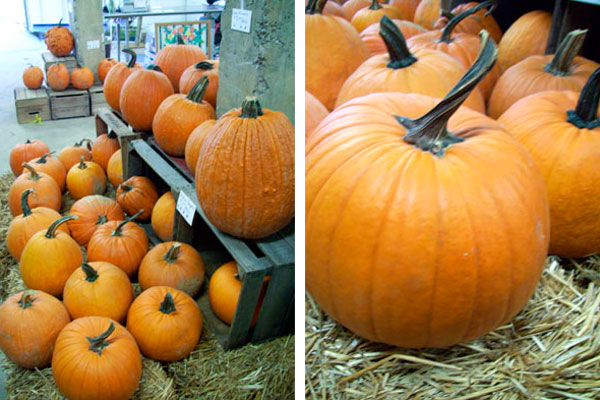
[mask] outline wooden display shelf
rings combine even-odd
[[[14,89],[14,96],[17,119],[18,123],[26,123],[31,122],[36,119],[36,115],[43,121],[51,119],[50,104],[50,100],[45,88],[34,90],[23,87]]]
[[[55,57],[50,51],[42,53],[42,58],[44,62],[44,71],[47,72],[51,64],[60,63],[64,64],[70,74],[70,72],[77,67],[77,61],[75,56],[71,55],[63,57]]]
[[[102,109],[110,108],[109,107],[104,96],[103,89],[103,85],[93,86],[90,88],[88,90],[90,98],[90,111],[91,115],[95,115]]]
[[[90,115],[90,100],[88,90],[67,89],[62,91],[55,91],[51,89],[48,89],[48,94],[50,101],[50,109],[52,120],[79,117],[86,117]]]

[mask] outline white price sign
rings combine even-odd
[[[196,209],[195,205],[187,195],[182,191],[180,191],[176,207],[177,210],[187,223],[191,226],[193,221]]]
[[[232,20],[231,29],[243,32],[249,33],[250,31],[252,11],[248,10],[233,8],[232,11]]]
[[[100,47],[100,41],[98,40],[94,40],[92,41],[87,41],[87,49],[90,50],[95,49],[99,49]]]

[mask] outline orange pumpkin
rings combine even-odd
[[[309,137],[310,135],[318,125],[329,113],[329,112],[322,103],[311,94],[305,90],[305,139]]]
[[[361,32],[360,36],[362,40],[370,50],[371,55],[387,54],[387,49],[384,42],[379,34],[380,30],[380,25],[378,21],[377,23],[371,25]],[[405,39],[408,39],[416,35],[426,32],[428,31],[413,22],[395,19],[391,21],[398,27]]]
[[[92,141],[89,139],[82,139],[81,141],[77,142],[72,146],[68,146],[63,149],[59,154],[57,158],[62,163],[65,168],[65,171],[68,173],[72,167],[80,163],[82,155],[87,162],[92,160],[91,148],[92,150]]]
[[[342,7],[345,13],[346,19],[350,21],[359,10],[369,7],[371,3],[371,0],[348,0],[343,3]],[[329,2],[328,1],[322,9],[322,15],[329,15],[325,11]],[[381,3],[385,2],[385,0],[378,1]],[[309,6],[310,1],[307,3]]]
[[[173,88],[167,77],[158,66],[151,64],[145,69],[140,69],[132,73],[123,85],[120,96],[120,109],[124,118],[131,126],[134,130],[141,131],[150,131],[155,114],[161,103],[168,97],[174,93]]]
[[[190,134],[186,142],[184,153],[186,164],[194,177],[198,158],[201,147],[207,137],[207,136],[216,123],[216,119],[210,119],[203,122],[194,129]]]
[[[20,262],[21,277],[28,288],[44,291],[56,297],[62,296],[65,283],[73,271],[79,267],[83,261],[83,254],[78,244],[68,233],[56,230],[59,226],[69,220],[77,218],[76,216],[64,216],[53,222],[47,230],[39,231],[32,236],[23,250]]]
[[[103,194],[106,190],[106,176],[101,166],[91,161],[84,161],[84,157],[82,156],[79,164],[72,167],[67,174],[67,189],[74,199],[80,199],[88,195]]]
[[[142,176],[133,176],[121,184],[117,187],[116,198],[118,203],[127,214],[132,215],[137,213],[142,210],[144,211],[138,216],[139,220],[146,220],[150,218],[154,205],[158,199],[158,195],[155,184],[149,178]]]
[[[170,96],[163,101],[156,112],[152,125],[152,130],[157,143],[167,154],[177,157],[184,157],[186,143],[192,131],[199,125],[207,120],[216,119],[216,112],[212,105],[203,99],[204,94],[208,87],[208,79],[205,75],[196,84],[187,96],[182,94],[175,94]]]
[[[54,179],[48,175],[42,172],[38,173],[32,166],[26,163],[22,165],[30,171],[22,174],[11,184],[8,195],[8,202],[9,208],[13,216],[21,215],[21,197],[23,192],[28,189],[34,189],[34,193],[28,197],[28,204],[30,208],[41,207],[47,207],[59,212],[62,201],[61,191],[58,185]]]
[[[25,290],[17,293],[7,298],[0,306],[0,348],[9,359],[25,369],[42,368],[50,364],[55,342],[60,332],[70,321],[69,315],[64,305],[54,297],[41,291]]]
[[[52,90],[57,91],[61,91],[65,89],[69,86],[70,81],[69,72],[65,65],[61,63],[51,64],[46,73],[46,77],[48,85]]]
[[[413,21],[416,10],[421,0],[390,0],[388,4],[393,7],[399,9],[401,13],[401,19],[408,21]]]
[[[52,177],[57,183],[62,193],[66,186],[66,172],[64,167],[62,163],[57,159],[51,157],[52,152],[46,153],[40,157],[30,160],[29,163],[36,171],[45,173]],[[27,168],[23,168],[22,173],[27,172]]]
[[[10,168],[15,176],[19,176],[22,172],[23,168],[22,162],[26,162],[50,152],[48,146],[43,142],[39,140],[31,140],[27,139],[24,143],[17,143],[11,151],[9,157]]]
[[[120,149],[113,153],[113,154],[110,158],[107,167],[107,172],[108,178],[113,187],[118,187],[123,181],[121,150]]]
[[[148,250],[148,239],[144,229],[133,222],[142,212],[138,213],[122,221],[110,221],[97,227],[88,244],[87,255],[89,261],[105,261],[114,264],[123,270],[130,278],[135,275],[144,256]]]
[[[89,316],[102,316],[110,318],[118,322],[123,323],[130,305],[134,299],[133,287],[127,275],[119,268],[107,262],[90,262],[84,263],[72,273],[66,282],[63,293],[63,301],[73,319]]]
[[[72,34],[68,28],[61,25],[62,19],[61,17],[57,26],[55,26],[46,31],[45,38],[45,42],[48,49],[55,57],[63,57],[70,54],[74,47],[74,39]]]
[[[416,8],[413,21],[418,24],[425,28],[430,30],[434,28],[434,24],[441,14],[441,0],[422,0]]]
[[[106,101],[111,108],[120,112],[120,96],[122,87],[129,76],[135,71],[142,68],[142,65],[136,63],[137,55],[133,50],[127,48],[123,50],[123,52],[132,56],[127,64],[123,62],[119,63],[109,70],[104,82],[103,91]]]
[[[26,244],[33,235],[39,231],[47,229],[52,223],[62,216],[56,211],[46,207],[37,207],[32,210],[27,203],[29,194],[35,191],[32,189],[26,189],[21,196],[21,207],[22,213],[14,218],[9,225],[6,236],[6,245],[11,255],[19,262],[22,252]],[[65,225],[60,225],[58,229],[70,235],[69,228]]]
[[[77,216],[78,218],[67,222],[72,236],[80,245],[86,246],[97,227],[110,221],[121,221],[125,219],[123,211],[118,203],[110,198],[99,195],[90,195],[77,200],[71,207],[69,214]]]
[[[200,79],[204,76],[208,76],[209,83],[203,98],[208,102],[216,109],[217,95],[219,84],[218,72],[219,60],[206,60],[190,66],[185,70],[181,76],[179,84],[180,93],[184,94],[188,94]]]
[[[161,196],[156,202],[152,211],[151,220],[151,226],[158,237],[163,241],[167,241],[171,240],[173,233],[173,225],[174,221],[176,204],[172,194],[169,190]]]
[[[328,116],[309,139],[306,148],[306,231],[312,233],[306,237],[306,288],[322,309],[334,319],[358,335],[373,341],[411,348],[442,347],[473,339],[507,322],[520,311],[534,291],[543,269],[548,247],[549,231],[548,205],[543,180],[530,155],[502,126],[484,115],[460,105],[494,63],[497,48],[483,30],[480,56],[468,72],[443,100],[417,94],[389,93],[375,94],[346,103]]]
[[[66,326],[60,333],[56,341],[55,348],[52,359],[52,371],[56,385],[62,394],[68,399],[89,400],[127,399],[132,397],[138,385],[142,371],[142,363],[139,349],[133,336],[122,326],[109,318],[96,316],[90,316],[77,319]]]
[[[106,77],[111,68],[118,64],[118,61],[112,58],[105,58],[99,62],[97,69],[97,74],[99,79],[101,83],[104,83]]]
[[[334,1],[328,1],[325,5],[323,9],[322,14],[325,15],[336,16],[344,19],[349,20],[344,10],[341,5]],[[306,0],[305,5],[309,2]]]
[[[234,109],[222,115],[213,128],[209,136],[201,148],[196,169],[196,192],[201,206],[207,218],[219,229],[234,236],[246,238],[256,238],[265,237],[278,231],[290,222],[294,214],[294,130],[289,120],[283,113],[262,108],[255,97],[247,97],[244,101],[241,109]],[[277,174],[266,174],[262,171],[277,171]]]
[[[361,32],[369,26],[380,21],[383,16],[393,19],[402,19],[403,17],[401,11],[397,8],[386,5],[382,5],[376,0],[372,0],[370,6],[359,10],[351,19],[351,23],[359,33]]]
[[[180,360],[188,356],[195,347],[199,340],[202,332],[202,316],[199,307],[192,298],[182,291],[167,286],[156,286],[142,292],[132,304],[127,317],[127,328],[135,338],[142,352],[145,356],[155,360],[170,362]]]
[[[177,43],[162,48],[156,55],[154,62],[166,74],[176,94],[179,92],[179,81],[185,69],[192,65],[208,59],[206,55],[199,46],[187,44],[183,41],[183,37],[178,32],[177,37]]]
[[[164,242],[153,247],[144,257],[141,263],[138,273],[138,280],[143,291],[155,286],[166,286],[175,288],[184,292],[194,298],[200,291],[204,282],[205,268],[203,260],[198,251],[188,244],[177,242]]]
[[[92,160],[98,164],[107,172],[108,163],[111,157],[116,151],[120,149],[119,141],[117,135],[112,131],[107,134],[102,134],[97,137],[92,146]]]
[[[450,56],[438,51],[427,49],[418,49],[411,53],[408,48],[405,40],[397,26],[388,18],[384,17],[381,21],[381,35],[388,49],[388,54],[373,56],[361,65],[346,81],[340,91],[336,103],[336,107],[352,99],[376,92],[392,92],[415,93],[441,98],[458,82],[467,69]],[[475,110],[484,113],[485,109],[484,98],[476,88],[469,96],[464,104]]]
[[[23,82],[27,88],[35,90],[40,88],[42,84],[43,80],[43,74],[42,70],[38,67],[31,64],[24,70],[22,78],[23,78]]]
[[[497,43],[501,40],[502,32],[497,22],[491,14],[496,6],[496,0],[489,0],[485,2],[491,8],[487,11],[481,9],[475,14],[470,16],[459,23],[453,30],[457,33],[468,33],[476,35],[483,29],[487,30],[493,40]],[[445,28],[449,21],[456,16],[469,10],[474,7],[478,7],[484,3],[471,2],[457,5],[451,12],[446,12],[442,11],[442,16],[434,23],[434,29],[441,29]]]
[[[85,90],[89,88],[93,85],[94,81],[94,75],[90,69],[86,67],[82,67],[80,68],[75,68],[71,73],[71,82],[75,88],[81,90]]]
[[[348,21],[336,17],[320,15],[327,0],[310,0],[305,14],[305,62],[306,90],[310,92],[330,110],[333,108],[340,89],[346,79],[369,55],[369,51],[354,28]]]

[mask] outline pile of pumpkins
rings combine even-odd
[[[306,284],[307,290],[326,313],[358,335],[371,340],[409,348],[444,347],[476,338],[510,321],[522,309],[535,290],[548,253],[568,257],[583,257],[600,252],[600,173],[596,166],[600,160],[600,121],[597,108],[600,98],[600,64],[577,55],[585,38],[586,30],[568,32],[553,55],[544,55],[552,17],[547,11],[533,11],[520,17],[503,34],[491,14],[496,1],[470,2],[451,10],[441,10],[441,0],[390,0],[388,5],[376,0],[309,0],[306,9]]]

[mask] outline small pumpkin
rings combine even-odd
[[[209,133],[216,123],[216,119],[210,119],[203,122],[192,131],[186,142],[184,154],[186,164],[194,177],[195,171],[200,150]]]
[[[89,68],[85,67],[75,68],[71,73],[71,82],[75,88],[81,90],[85,90],[89,88],[93,85],[94,81],[94,74]]]
[[[50,152],[48,146],[43,142],[37,139],[31,140],[27,139],[24,143],[19,143],[12,148],[9,157],[9,161],[11,170],[15,176],[19,176],[22,172],[23,169],[22,162],[28,162],[33,159],[42,155]]]
[[[67,189],[74,199],[80,199],[88,195],[103,194],[106,190],[106,176],[101,166],[91,161],[85,161],[83,156],[82,156],[79,164],[72,167],[67,174]]]
[[[82,246],[87,246],[88,242],[98,226],[110,221],[121,221],[125,219],[123,211],[118,203],[113,199],[99,195],[90,195],[77,200],[71,207],[69,214],[77,216],[77,219],[71,220],[67,223],[71,232],[72,237]]]
[[[62,25],[62,17],[57,26],[55,26],[46,31],[45,38],[45,42],[48,49],[55,57],[63,57],[70,54],[74,47],[74,39],[70,30],[66,27]]]
[[[41,290],[56,297],[62,296],[64,286],[71,273],[80,266],[83,261],[83,253],[76,241],[68,234],[56,229],[62,224],[69,220],[78,218],[74,216],[64,216],[53,222],[46,230],[40,231],[33,235],[24,248],[22,253],[20,265],[21,276],[26,286],[31,289]]]
[[[50,153],[46,153],[40,157],[35,158],[29,161],[29,164],[34,167],[36,171],[45,173],[52,177],[57,183],[62,193],[65,189],[66,185],[66,172],[64,167],[62,163],[57,159],[51,156],[53,152],[48,152]],[[27,172],[27,168],[23,168],[22,173]]]
[[[89,261],[105,261],[113,264],[125,271],[130,278],[135,275],[144,256],[148,250],[148,238],[143,228],[133,222],[143,211],[143,210],[122,221],[110,221],[97,227],[88,244],[87,255]]]
[[[123,50],[123,52],[130,55],[130,59],[128,63],[123,62],[119,63],[109,70],[104,82],[103,91],[106,101],[111,108],[120,112],[120,95],[123,85],[129,76],[135,71],[142,68],[142,65],[136,63],[137,57],[136,53],[132,50],[127,48]]]
[[[0,350],[12,361],[26,369],[42,368],[50,364],[56,339],[61,331],[70,321],[70,317],[64,305],[56,298],[41,291],[25,290],[8,297],[0,306]]]
[[[142,362],[138,346],[134,338],[123,326],[109,318],[97,316],[90,316],[77,319],[70,323],[62,330],[57,338],[52,358],[52,373],[57,387],[66,398],[76,400],[128,399],[132,397],[136,390],[142,374]]]
[[[174,221],[176,204],[172,193],[169,191],[159,197],[153,208],[151,218],[151,226],[158,237],[163,241],[167,241],[171,240],[173,233],[173,225]]]
[[[217,95],[219,84],[219,74],[218,70],[219,64],[219,60],[205,60],[190,66],[185,70],[181,76],[179,84],[180,93],[184,94],[188,94],[203,76],[207,76],[209,83],[204,96],[204,100],[208,101],[215,109],[217,102]]]
[[[208,59],[206,55],[199,46],[184,43],[182,35],[178,33],[176,37],[177,43],[162,48],[156,55],[154,62],[166,75],[171,83],[175,93],[179,93],[179,83],[181,76],[186,69],[192,65]]]
[[[92,150],[92,141],[89,139],[83,139],[80,141],[75,143],[74,145],[65,147],[59,154],[57,158],[62,163],[65,168],[65,171],[68,173],[72,167],[80,163],[82,155],[87,162],[92,160],[91,148]]]
[[[141,69],[134,72],[129,76],[123,85],[120,95],[120,109],[124,118],[134,130],[141,131],[150,131],[152,128],[152,122],[159,106],[166,98],[174,94],[173,88],[168,78],[157,65],[151,64],[145,69]]]
[[[42,70],[38,67],[31,64],[24,70],[22,78],[23,78],[23,82],[27,88],[34,90],[40,88],[42,84],[43,80],[43,74]]]
[[[113,153],[108,162],[107,167],[107,171],[108,178],[113,187],[117,187],[123,182],[122,167],[121,148]]]
[[[502,32],[497,22],[491,14],[496,6],[497,1],[493,0],[493,4],[487,12],[481,9],[475,14],[470,16],[459,23],[453,30],[457,33],[468,33],[476,35],[482,30],[486,29],[489,33],[491,38],[497,43],[501,40]],[[434,23],[434,29],[444,29],[450,20],[456,16],[475,7],[479,7],[480,3],[476,2],[467,2],[469,3],[458,4],[451,12],[441,11],[441,17]]]
[[[158,194],[155,185],[149,178],[141,176],[133,176],[118,186],[116,194],[116,198],[118,203],[125,212],[130,215],[137,214],[140,210],[144,211],[138,216],[139,220],[146,220],[150,218],[154,206],[158,198]]]
[[[305,90],[305,139],[309,137],[312,132],[317,126],[329,113],[329,112],[322,103],[311,94]]]
[[[415,11],[414,18],[414,22],[429,30],[434,29],[434,25],[437,20],[441,14],[441,0],[421,0]]]
[[[13,216],[21,215],[21,198],[23,192],[28,189],[34,189],[34,193],[29,196],[27,200],[30,208],[41,207],[47,207],[56,211],[60,210],[62,200],[61,191],[58,185],[54,179],[48,175],[42,172],[38,173],[29,163],[23,163],[23,166],[31,172],[22,173],[11,185],[8,194],[8,202],[9,208]]]
[[[376,0],[372,0],[370,6],[359,10],[351,19],[351,23],[359,33],[360,33],[369,26],[380,21],[383,16],[386,16],[391,19],[402,19],[403,17],[401,12],[398,8],[392,7],[386,4],[382,5]]]
[[[104,83],[106,77],[111,68],[118,64],[118,61],[114,59],[109,57],[104,59],[100,61],[97,67],[97,74],[99,79],[101,83]]]
[[[112,130],[111,132],[102,134],[97,137],[92,146],[92,160],[98,164],[107,172],[108,163],[111,157],[116,151],[120,149],[119,141],[117,136]]]
[[[138,273],[138,278],[142,291],[155,286],[166,286],[175,288],[184,292],[194,298],[200,291],[204,282],[205,266],[202,258],[199,252],[191,246],[187,244],[178,242],[165,242],[157,245],[150,250],[144,257],[141,263]]]
[[[46,73],[46,77],[48,85],[52,90],[56,91],[60,91],[64,90],[69,86],[70,80],[69,72],[65,65],[61,63],[56,63],[51,65],[48,69]]]
[[[119,268],[108,262],[85,262],[72,273],[66,282],[63,293],[63,300],[66,307],[73,319],[89,316],[104,316],[121,323],[125,321],[127,312],[134,298],[133,287],[127,275]]]
[[[192,131],[199,125],[205,121],[211,119],[216,119],[216,112],[212,105],[203,99],[204,95],[209,85],[207,76],[204,76],[196,83],[194,87],[187,95],[179,94],[174,94],[165,99],[161,104],[157,110],[152,125],[152,130],[157,143],[167,154],[177,157],[182,157],[185,153],[185,145]]]
[[[32,210],[28,204],[28,197],[35,189],[26,189],[21,196],[21,214],[14,217],[8,228],[6,236],[6,245],[11,255],[19,262],[22,252],[26,244],[33,235],[39,231],[47,229],[52,223],[62,216],[56,211],[46,207],[37,207]],[[70,235],[70,229],[65,225],[60,225],[58,229]]]
[[[371,25],[360,33],[361,40],[364,42],[369,49],[372,56],[375,55],[388,53],[384,42],[379,34],[380,30],[380,23],[378,22]],[[403,20],[393,19],[392,21],[398,28],[406,39],[407,39],[428,31],[426,29],[412,22]]]

